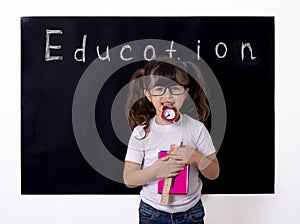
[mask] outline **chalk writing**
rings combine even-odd
[[[152,45],[148,45],[145,47],[144,54],[144,59],[148,61],[152,60],[156,58],[155,49]],[[149,58],[147,58],[147,51],[150,50],[152,51],[152,56]]]
[[[82,61],[84,64],[85,60],[85,55],[86,43],[87,35],[84,35],[82,44],[82,48],[78,48],[74,53],[74,57],[76,61]],[[82,57],[80,60],[77,56],[78,51],[79,52],[81,52],[82,56]]]
[[[46,61],[59,61],[63,60],[63,55],[52,55],[50,50],[58,50],[63,47],[60,45],[52,45],[50,42],[50,36],[57,34],[63,35],[63,31],[58,29],[46,29],[46,35],[45,58]],[[76,49],[73,56],[76,62],[86,63],[86,59],[87,39],[88,35],[85,34],[83,37],[81,47]],[[133,59],[132,51],[132,47],[128,44],[124,44],[121,48],[119,55],[121,60],[125,61],[129,61]],[[219,43],[215,45],[215,53],[216,57],[220,59],[224,59],[227,55],[228,49],[227,44],[223,42],[219,42]],[[245,53],[247,48],[250,55],[250,57],[248,57],[251,61],[255,60],[258,56],[254,56],[253,50],[249,42],[245,43],[241,42],[241,60],[244,61],[245,59]],[[154,45],[148,44],[144,49],[143,53],[144,59],[148,61],[152,60],[156,58],[156,51]],[[96,45],[96,52],[98,59],[102,61],[106,61],[111,62],[110,53],[110,48],[107,44],[105,53],[101,54],[100,49],[100,45]],[[169,58],[173,58],[175,52],[179,53],[174,47],[174,41],[172,40],[169,48],[164,51],[168,54]],[[201,59],[200,52],[201,44],[200,46],[201,41],[197,39],[197,48],[196,52],[198,61]],[[176,60],[181,60],[178,56]]]
[[[130,52],[132,49],[130,45],[124,45],[121,50],[120,53],[120,58],[125,61],[129,61],[133,59],[132,57],[126,58],[123,56],[123,53],[125,49],[129,49]]]
[[[46,42],[45,55],[45,59],[46,61],[59,60],[63,60],[63,56],[51,56],[50,53],[50,49],[61,49],[61,45],[50,45],[50,35],[53,34],[61,34],[63,33],[62,30],[50,30],[46,29]]]
[[[106,60],[110,61],[109,50],[109,46],[106,47],[106,56],[105,57],[101,57],[101,55],[99,51],[99,46],[97,46],[97,49],[96,47],[98,58],[102,61]]]
[[[172,58],[172,53],[177,51],[173,49],[174,42],[172,39],[170,49],[164,50],[167,52],[169,52],[169,58]]]
[[[227,52],[227,47],[225,43],[221,42],[217,44],[215,48],[215,53],[218,58],[224,58],[226,56]],[[225,53],[224,51],[223,55],[219,55],[219,50],[218,50],[220,45],[222,45],[225,49]]]
[[[250,43],[242,43],[241,50],[241,60],[244,61],[244,50],[247,46],[248,50],[249,48],[251,60],[253,60],[257,57],[255,56],[253,56],[252,49]]]

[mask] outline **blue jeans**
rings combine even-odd
[[[169,213],[158,210],[149,205],[142,201],[140,202],[139,213],[139,223],[142,224],[184,224],[191,223],[204,224],[203,218],[205,214],[201,199],[199,201],[195,206],[188,210],[184,212],[174,213]]]

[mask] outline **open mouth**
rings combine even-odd
[[[162,103],[162,106],[167,107],[174,107],[172,106],[176,103],[172,102],[166,102]]]

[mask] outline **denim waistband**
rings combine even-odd
[[[203,207],[203,205],[201,199],[194,205],[194,206],[186,211],[182,212],[174,213],[169,213],[164,211],[158,210],[150,205],[141,200],[140,205],[140,207],[142,207],[151,211],[154,213],[159,213],[161,215],[165,216],[169,216],[171,214],[176,214],[182,216],[187,216],[189,214],[190,210],[194,209],[198,207]]]

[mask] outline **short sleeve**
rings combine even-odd
[[[200,130],[198,137],[197,144],[196,142],[197,148],[200,152],[206,156],[208,156],[216,152],[215,148],[214,146],[210,135],[204,124],[202,124]]]
[[[135,127],[131,135],[128,145],[127,152],[125,157],[125,161],[129,161],[141,164],[143,163],[144,155],[144,142],[145,132],[143,128],[145,126],[138,126],[136,127]]]

